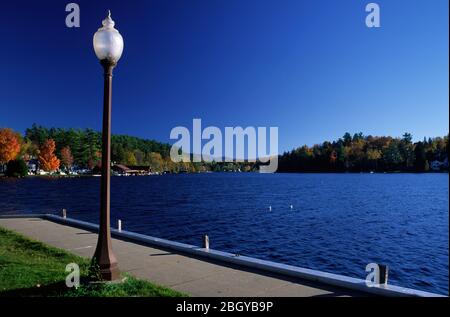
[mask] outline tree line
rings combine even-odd
[[[0,165],[11,164],[14,170],[20,165],[23,171],[27,165],[20,161],[38,160],[39,168],[45,171],[50,172],[58,170],[69,170],[74,167],[92,170],[101,169],[101,133],[92,129],[77,129],[47,128],[39,125],[33,124],[31,128],[27,128],[23,136],[9,128],[0,129]],[[175,163],[170,158],[170,144],[126,135],[113,135],[111,137],[111,159],[113,163],[129,166],[150,166],[152,171],[159,172],[167,171],[172,172],[186,172],[207,171],[211,169],[211,165],[203,162],[196,163],[186,162]]]
[[[347,133],[341,138],[332,142],[327,141],[310,147],[305,145],[288,152],[283,153],[279,158],[279,172],[367,172],[371,171],[378,172],[424,172],[429,171],[432,162],[436,161],[447,164],[441,164],[440,169],[448,171],[448,136],[431,138],[413,143],[411,133],[405,133],[400,139],[388,136],[365,136],[361,133],[353,134]]]
[[[101,160],[101,133],[91,129],[77,129],[47,128],[40,126],[34,124],[31,128],[26,129],[25,138],[34,148],[31,152],[40,147],[46,140],[51,139],[55,141],[56,145],[55,152],[58,157],[62,157],[63,149],[69,149],[73,157],[73,162],[78,166],[93,169]],[[169,155],[170,145],[151,140],[147,140],[131,136],[123,135],[111,135],[111,158],[113,162],[129,165],[150,165],[155,159],[164,158]]]
[[[432,138],[413,143],[411,134],[406,133],[400,138],[385,136],[364,136],[361,132],[353,135],[347,134],[333,142],[326,141],[311,147],[305,145],[279,155],[278,172],[392,172],[396,171],[407,172],[428,172],[434,161],[442,162],[440,169],[448,171],[448,136]],[[90,129],[72,129],[48,128],[33,124],[31,128],[26,129],[24,136],[8,128],[0,129],[0,171],[8,164],[6,171],[26,176],[27,168],[25,162],[33,159],[37,160],[40,168],[46,171],[69,170],[75,167],[93,170],[101,168],[101,133]],[[243,171],[257,171],[259,163],[231,162],[186,162],[174,163],[170,158],[170,144],[125,135],[112,135],[111,140],[112,163],[130,166],[149,166],[154,172]]]

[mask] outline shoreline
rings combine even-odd
[[[291,174],[339,174],[337,175],[349,174],[353,175],[360,174],[378,174],[376,175],[385,174],[413,174],[417,175],[430,174],[449,174],[449,171],[438,171],[418,172],[408,171],[410,172],[402,171],[376,172],[352,172],[348,171],[344,172],[328,172],[320,171],[314,172],[280,172],[270,173],[271,174],[280,174],[284,175]],[[216,172],[209,171],[207,172],[198,172],[176,173],[163,173],[147,175],[111,175],[111,177],[137,177],[152,176],[175,175],[198,174],[268,174],[268,173],[248,172],[224,172],[226,171]],[[101,174],[92,174],[70,175],[29,175],[21,177],[10,177],[0,174],[0,179],[12,179],[35,178],[56,178],[54,179],[63,178],[78,178],[101,177]]]

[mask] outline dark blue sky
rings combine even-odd
[[[279,126],[280,152],[304,144],[312,144],[341,137],[346,131],[366,134],[399,136],[406,131],[413,133],[414,139],[447,134],[449,122],[448,75],[448,0],[403,0],[375,1],[381,6],[381,29],[370,29],[365,26],[365,5],[373,1],[351,0],[279,0],[174,0],[134,1],[75,1],[81,7],[81,27],[69,29],[65,25],[65,5],[71,1],[12,1],[0,3],[0,64],[0,126],[8,126],[22,132],[34,122],[46,126],[101,129],[102,70],[92,49],[92,38],[109,8],[125,43],[124,53],[115,72],[113,103],[113,132],[168,141],[170,130],[177,125],[192,127],[192,118],[202,118],[204,126]]]

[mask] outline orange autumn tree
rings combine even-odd
[[[16,159],[20,151],[21,147],[19,138],[18,134],[11,129],[7,128],[2,128],[0,131],[0,164],[5,164],[12,160]]]
[[[49,139],[44,142],[44,143],[40,148],[39,160],[40,168],[47,172],[51,172],[56,170],[58,169],[60,165],[60,161],[56,156],[54,153],[55,149],[55,142],[53,139]]]
[[[69,146],[68,146],[61,148],[61,162],[63,166],[67,169],[69,169],[72,167],[74,160],[74,159]]]

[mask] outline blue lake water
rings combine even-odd
[[[393,284],[448,295],[449,261],[449,174],[258,174],[212,173],[112,178],[112,224],[122,218],[123,229],[200,246],[202,234],[209,234],[211,248],[354,277],[366,278],[365,265],[371,262],[382,263],[390,266],[389,281]],[[67,208],[69,217],[98,223],[100,178],[51,179],[28,178],[18,180],[0,179],[0,214],[23,213],[60,213],[61,208]]]

